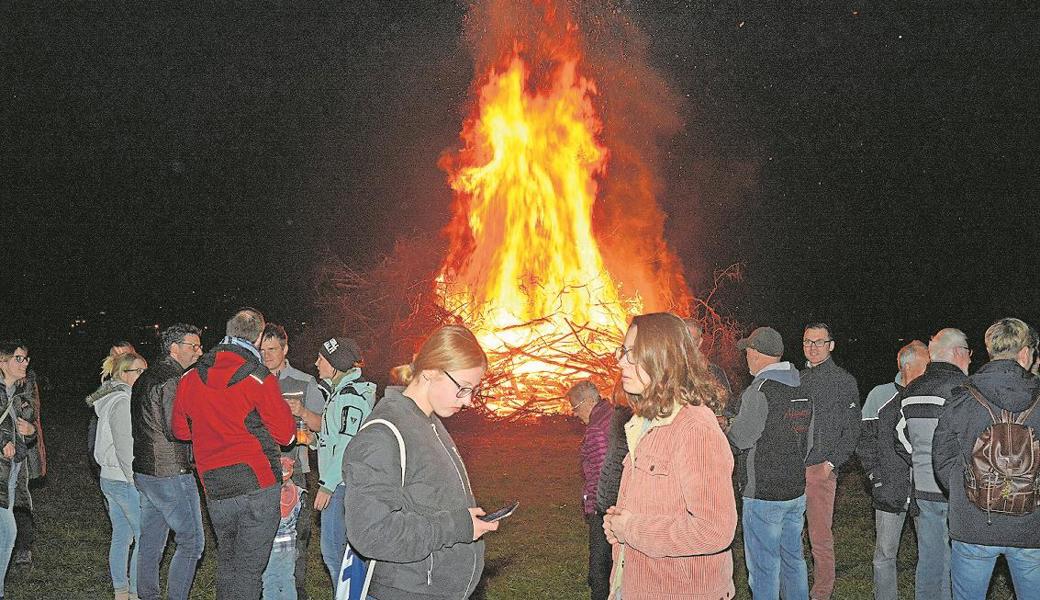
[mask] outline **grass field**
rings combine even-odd
[[[577,424],[560,420],[530,425],[495,425],[460,416],[449,423],[469,470],[478,500],[488,511],[514,499],[521,501],[520,510],[487,539],[487,567],[476,597],[488,600],[589,598],[585,582],[587,533],[578,502],[581,487],[576,454],[582,431]],[[110,530],[101,494],[88,469],[85,448],[86,409],[79,398],[46,397],[43,413],[50,469],[46,483],[34,491],[37,531],[32,568],[10,568],[7,580],[8,598],[60,600],[112,598],[106,559]],[[871,569],[873,546],[872,514],[858,471],[851,471],[839,481],[835,526],[838,579],[835,600],[872,598]],[[207,545],[191,598],[214,598],[215,544],[207,521]],[[913,572],[916,556],[912,528],[905,530],[899,561],[901,598],[913,598]],[[323,599],[331,597],[315,534],[310,545],[308,587],[312,598]],[[738,598],[748,598],[739,530],[734,545]],[[989,598],[1003,600],[1013,598],[1003,566],[996,574]]]

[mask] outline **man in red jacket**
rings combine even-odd
[[[174,402],[172,425],[174,436],[192,442],[197,468],[207,500],[207,507],[218,542],[217,597],[230,600],[255,600],[261,596],[262,574],[268,562],[280,518],[280,486],[282,482],[279,445],[291,445],[295,435],[295,421],[281,394],[277,380],[263,365],[258,348],[265,323],[263,315],[255,309],[242,309],[228,321],[224,340],[201,358],[180,380]]]

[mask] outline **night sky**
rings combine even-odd
[[[232,304],[254,303],[279,320],[302,320],[313,312],[310,275],[319,253],[327,248],[362,269],[390,250],[396,239],[438,231],[448,221],[450,194],[436,160],[457,142],[474,68],[463,38],[464,2],[351,2],[339,8],[277,10],[240,4],[185,12],[131,3],[110,11],[92,4],[79,8],[0,5],[0,140],[4,256],[0,261],[0,335],[34,335],[43,325],[108,311],[126,315],[126,322],[186,320],[218,323]],[[893,365],[900,338],[923,337],[946,325],[964,328],[978,354],[985,326],[1005,314],[1040,323],[1037,198],[1040,194],[1040,79],[1037,11],[949,4],[907,12],[900,3],[822,2],[812,9],[751,8],[751,3],[621,1],[607,4],[646,34],[650,59],[681,100],[682,129],[658,145],[668,237],[697,291],[708,285],[712,270],[744,261],[746,278],[722,291],[720,308],[749,325],[773,324],[793,348],[807,319],[832,322],[846,363],[877,361]]]

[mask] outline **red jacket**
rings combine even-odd
[[[174,401],[172,420],[173,433],[178,439],[191,440],[199,474],[207,497],[213,499],[224,499],[282,483],[278,444],[290,445],[295,435],[295,420],[281,394],[277,379],[247,350],[231,344],[220,344],[202,357],[180,380]]]

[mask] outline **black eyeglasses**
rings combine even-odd
[[[446,371],[442,371],[448,378],[451,382],[455,384],[458,389],[456,397],[460,399],[470,396],[473,401],[481,399],[481,391],[480,386],[468,387],[463,386]]]
[[[194,351],[198,349],[201,349],[201,344],[197,344],[184,341],[179,341],[174,343],[184,345],[190,346],[189,347]]]
[[[807,348],[812,347],[820,348],[824,347],[833,340],[831,339],[816,340],[804,339],[803,342],[803,347]]]
[[[973,352],[969,347],[965,346],[961,347],[957,347],[957,348],[966,350],[970,359],[973,355]]]
[[[135,368],[133,369],[124,369],[123,372],[135,372],[140,373],[147,369],[143,368]]]
[[[615,360],[620,363],[623,360],[630,364],[635,365],[636,362],[632,353],[632,349],[622,345],[615,350],[614,355]]]

